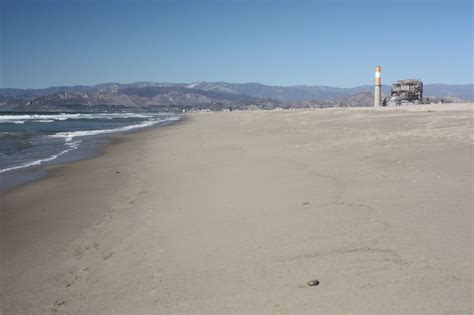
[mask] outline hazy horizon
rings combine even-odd
[[[103,82],[88,84],[70,84],[54,85],[42,87],[33,88],[23,87],[25,88],[7,87],[0,87],[2,89],[38,90],[51,88],[66,87],[94,86],[107,84],[111,84],[130,85],[142,83],[167,84],[182,84],[205,83],[212,83],[216,84],[220,83],[237,84],[259,84],[267,86],[276,87],[294,87],[303,86],[312,87],[316,86],[320,87],[341,88],[346,89],[355,88],[363,86],[369,86],[374,85],[369,83],[365,84],[360,84],[352,86],[337,86],[333,85],[313,84],[303,84],[281,85],[275,85],[259,82],[239,82],[217,81],[205,81],[183,82],[155,81],[145,81],[123,82],[111,81],[109,82]],[[425,85],[473,85],[474,83],[452,83],[436,82],[432,83],[423,81],[424,86]],[[390,83],[386,82],[382,83],[382,86],[389,86],[396,81]],[[416,78],[402,78],[399,80],[408,79],[418,79]]]

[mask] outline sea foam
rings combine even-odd
[[[128,125],[119,128],[92,130],[84,130],[65,132],[60,132],[46,136],[50,138],[58,138],[63,139],[66,149],[46,157],[27,162],[22,164],[9,167],[4,169],[0,169],[0,174],[10,171],[40,165],[44,163],[52,161],[65,154],[79,148],[82,141],[74,138],[85,138],[89,136],[96,136],[104,134],[108,134],[124,132],[153,126],[160,123],[176,121],[182,117],[176,115],[172,116],[159,118],[154,118],[140,123]],[[145,114],[135,113],[102,113],[98,114],[59,114],[55,115],[47,114],[19,115],[4,116],[0,115],[0,123],[5,122],[20,123],[20,118],[22,122],[31,121],[49,123],[55,120],[82,119],[101,119],[132,118],[151,118],[155,116]]]

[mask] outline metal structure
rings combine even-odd
[[[381,106],[381,68],[380,66],[376,66],[375,75],[375,81],[374,100],[374,106],[377,107]]]
[[[395,106],[400,105],[403,103],[408,103],[421,104],[423,99],[423,85],[422,81],[414,79],[409,79],[407,80],[400,80],[393,84],[390,98],[388,101],[388,106]]]

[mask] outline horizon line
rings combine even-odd
[[[109,84],[129,85],[143,83],[166,84],[176,84],[174,85],[184,84],[188,85],[198,83],[213,83],[242,84],[258,84],[271,87],[326,87],[348,89],[360,87],[365,86],[371,86],[375,84],[363,84],[347,87],[336,86],[321,84],[322,85],[316,84],[305,84],[283,85],[275,85],[252,81],[244,82],[216,81],[204,81],[182,82],[156,81],[142,81],[128,82],[126,83],[122,82],[118,82],[108,81],[110,82],[105,82],[93,84],[72,84],[54,85],[43,87],[32,88],[10,87],[0,87],[0,89],[7,90],[5,89],[28,90],[38,90],[54,88],[71,87],[92,87]],[[439,82],[433,83],[426,83],[421,80],[424,85],[474,85],[474,82],[466,83],[443,83]],[[391,84],[382,84],[382,86],[391,86]]]

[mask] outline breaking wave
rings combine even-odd
[[[166,118],[160,119],[147,121],[142,123],[131,125],[126,126],[118,128],[97,130],[87,130],[67,132],[61,132],[48,136],[55,138],[63,138],[67,141],[72,141],[72,139],[76,137],[80,137],[96,135],[111,133],[125,132],[126,131],[148,127],[164,122],[169,121],[175,121],[179,120],[179,116],[173,116]]]
[[[102,113],[98,114],[58,114],[54,115],[50,114],[18,115],[5,116],[0,115],[0,123],[5,122],[19,124],[26,122],[52,123],[56,120],[83,119],[106,119],[129,118],[140,118],[147,119],[145,121],[116,128],[106,129],[82,130],[63,132],[59,132],[45,136],[49,138],[63,139],[66,148],[57,153],[31,161],[26,162],[22,164],[10,166],[0,170],[0,174],[10,171],[25,168],[32,166],[37,166],[47,162],[53,161],[59,157],[80,147],[81,142],[89,136],[98,136],[104,134],[108,134],[119,133],[153,126],[160,123],[177,121],[182,117],[177,115],[173,116],[157,117],[152,115],[137,113]],[[2,137],[16,135],[16,132],[1,132]],[[79,137],[80,139],[75,139]]]
[[[59,121],[78,119],[108,119],[131,118],[150,118],[154,115],[143,113],[61,113],[59,114],[31,114],[9,115],[0,115],[0,123],[23,123],[26,121],[46,122]]]
[[[69,147],[68,148],[58,153],[45,158],[36,160],[4,169],[0,170],[0,174],[3,173],[14,170],[19,169],[25,168],[27,167],[40,165],[40,164],[54,160],[60,156],[78,148],[81,141],[80,140],[78,141],[70,141],[65,144]]]

